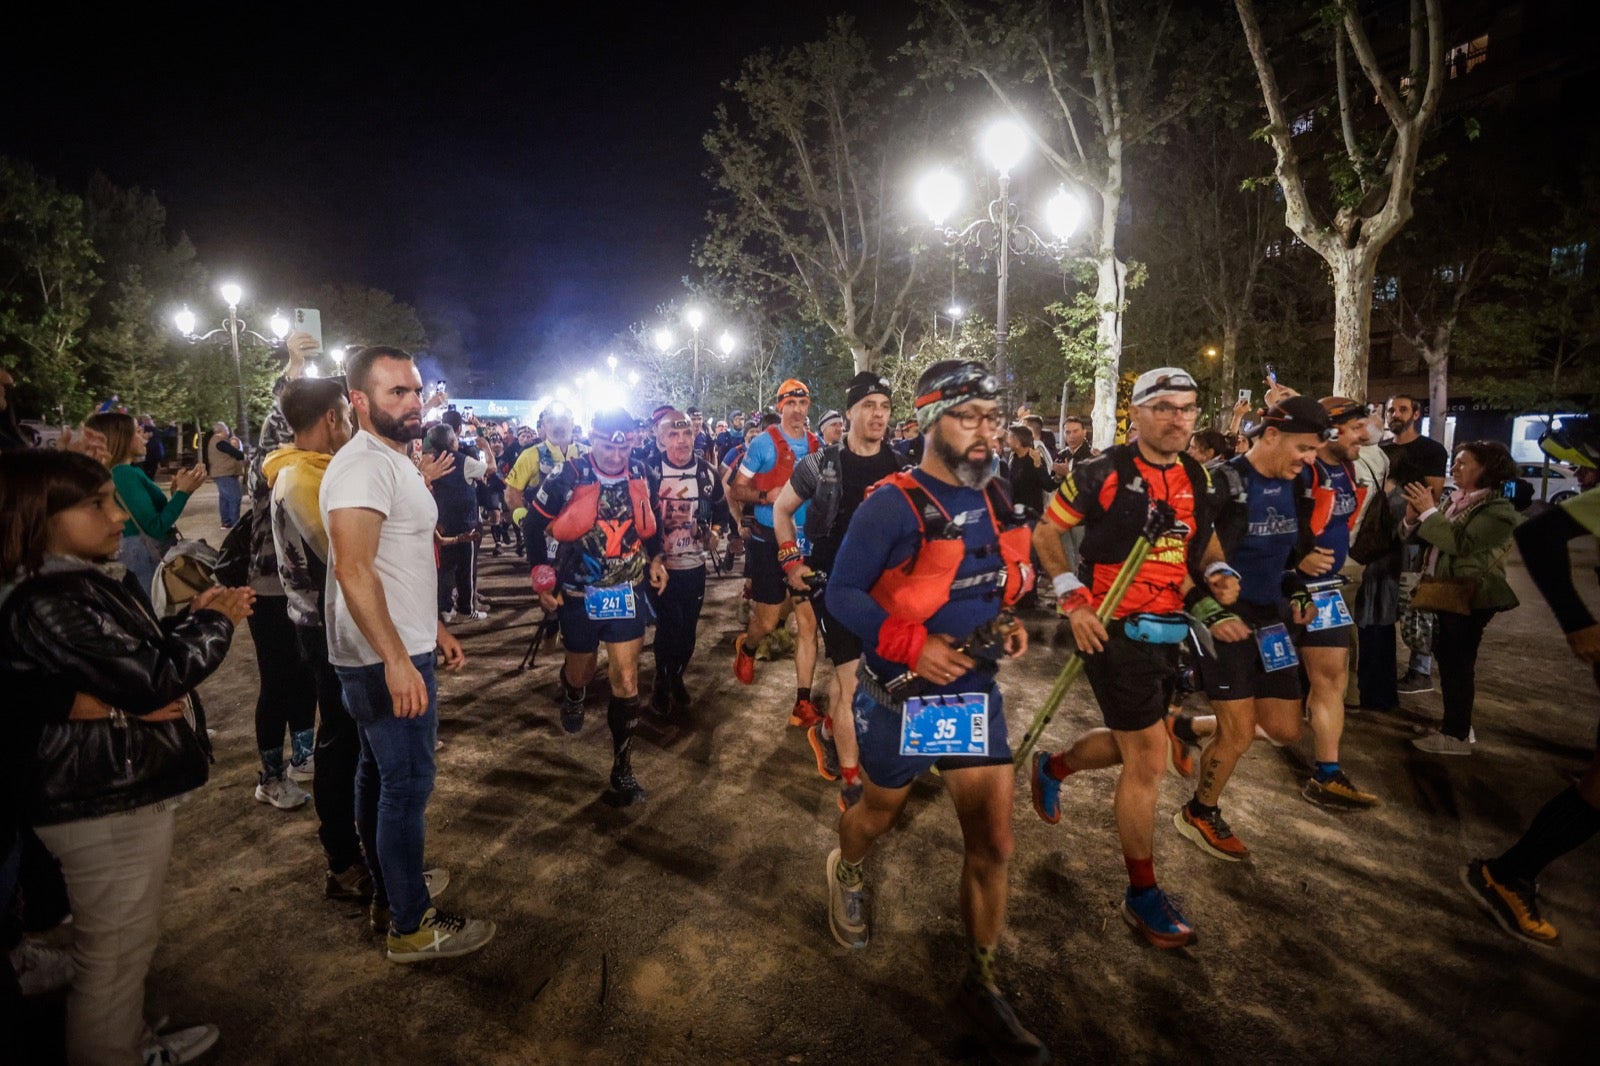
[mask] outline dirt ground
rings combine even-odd
[[[600,801],[610,757],[602,684],[592,689],[584,732],[564,735],[554,709],[556,654],[517,670],[537,618],[522,562],[509,555],[481,566],[491,620],[458,628],[471,662],[461,676],[442,675],[440,776],[428,817],[429,863],[450,868],[449,908],[499,922],[497,939],[478,955],[416,968],[387,964],[360,908],[325,900],[313,809],[284,812],[253,802],[255,662],[247,633],[203,691],[217,735],[212,781],[181,808],[160,943],[149,981],[148,1014],[222,1026],[215,1063],[930,1062],[974,1057],[944,1008],[965,963],[956,898],[960,833],[936,777],[918,783],[902,825],[867,860],[875,914],[871,948],[854,955],[835,945],[826,927],[823,861],[835,839],[834,787],[819,779],[803,735],[785,726],[793,681],[789,662],[759,664],[755,688],[739,687],[729,669],[740,581],[712,578],[690,687],[697,699],[681,732],[644,729],[635,759],[649,802],[619,811]],[[1063,1059],[1095,1061],[1576,1061],[1600,1002],[1600,845],[1592,843],[1546,871],[1542,906],[1563,933],[1558,949],[1529,947],[1502,934],[1464,892],[1457,871],[1467,857],[1497,852],[1588,763],[1600,701],[1517,562],[1511,578],[1525,606],[1490,625],[1480,663],[1476,754],[1464,760],[1422,756],[1407,745],[1412,723],[1441,714],[1438,695],[1406,697],[1405,715],[1352,713],[1342,759],[1355,780],[1386,798],[1379,810],[1341,817],[1301,800],[1310,742],[1279,750],[1259,742],[1240,765],[1224,804],[1254,861],[1234,866],[1208,858],[1158,820],[1156,871],[1200,933],[1195,947],[1161,953],[1130,933],[1115,909],[1126,881],[1111,821],[1112,772],[1082,774],[1067,784],[1062,825],[1040,823],[1020,777],[1003,978],[1020,1015]],[[1035,648],[1001,673],[1013,736],[1018,738],[1066,654],[1049,646],[1050,620],[1034,617]],[[1082,683],[1045,736],[1057,748],[1100,719]],[[214,492],[191,502],[186,533],[216,539]],[[1166,820],[1190,789],[1169,776],[1161,800]],[[59,1001],[35,1004],[36,1025],[59,1024]],[[1578,562],[1579,586],[1593,589],[1588,549]]]

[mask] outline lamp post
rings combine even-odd
[[[958,179],[946,169],[935,170],[922,178],[916,189],[916,199],[948,247],[972,247],[996,259],[997,268],[996,333],[996,374],[1004,391],[1009,387],[1007,348],[1009,332],[1008,283],[1012,256],[1046,256],[1058,260],[1066,254],[1067,242],[1086,214],[1081,200],[1061,186],[1046,206],[1044,219],[1056,237],[1051,241],[1021,221],[1020,210],[1010,197],[1011,170],[1024,158],[1028,145],[1028,132],[1019,124],[1008,120],[996,123],[984,133],[981,152],[998,174],[999,195],[988,205],[987,217],[969,222],[959,229],[944,226],[961,202],[963,189]]]
[[[692,351],[692,367],[691,394],[697,403],[704,401],[702,382],[700,376],[701,331],[706,324],[705,312],[697,306],[691,306],[685,311],[684,320],[691,330],[690,343],[679,346],[672,331],[664,326],[655,331],[652,339],[663,356],[669,356],[688,351]],[[724,330],[719,336],[714,350],[720,362],[725,362],[737,348],[737,339],[730,331]]]
[[[174,315],[174,322],[181,334],[192,343],[199,343],[225,332],[228,336],[236,374],[236,424],[246,448],[250,443],[250,431],[245,400],[242,372],[242,356],[239,342],[241,333],[246,334],[271,347],[281,344],[290,331],[290,321],[279,311],[275,311],[268,323],[275,340],[248,328],[247,323],[238,317],[238,308],[243,296],[243,290],[238,284],[230,282],[219,286],[219,293],[227,307],[228,314],[219,327],[201,335],[196,334],[196,315],[185,306]]]

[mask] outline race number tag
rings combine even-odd
[[[813,546],[802,529],[797,528],[796,533],[796,544],[803,558],[809,557],[812,553]]]
[[[1269,673],[1294,667],[1299,664],[1298,656],[1291,640],[1287,626],[1281,623],[1256,630],[1256,639],[1264,669]]]
[[[988,752],[988,698],[986,693],[963,693],[924,697],[906,699],[902,718],[901,755],[935,757],[950,755],[969,755],[986,756]]]
[[[585,589],[584,602],[586,615],[589,619],[598,621],[631,619],[636,616],[636,604],[634,590],[630,584],[610,587],[589,586]]]
[[[1353,619],[1343,598],[1339,591],[1334,588],[1312,593],[1312,602],[1316,609],[1316,616],[1307,626],[1307,631],[1316,632],[1353,625]]]

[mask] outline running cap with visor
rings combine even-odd
[[[1322,398],[1319,403],[1327,413],[1331,423],[1337,425],[1354,420],[1361,420],[1369,417],[1370,411],[1367,405],[1346,397],[1331,396]]]
[[[638,423],[629,412],[622,408],[609,408],[597,412],[593,417],[590,434],[592,442],[602,441],[615,445],[627,443],[631,434],[637,430]]]
[[[810,399],[809,389],[804,383],[797,379],[788,379],[779,386],[775,400],[775,406],[781,408],[786,400],[794,398],[801,398]]]
[[[1198,394],[1199,388],[1193,377],[1184,369],[1173,367],[1164,367],[1146,371],[1136,379],[1129,402],[1133,406],[1143,406],[1164,398],[1191,392]]]
[[[1267,408],[1260,424],[1252,428],[1247,435],[1251,437],[1260,437],[1268,427],[1275,428],[1286,434],[1314,434],[1321,441],[1328,441],[1337,438],[1337,429],[1333,426],[1328,413],[1319,402],[1303,396],[1291,396]]]

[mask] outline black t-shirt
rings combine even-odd
[[[840,446],[840,499],[831,534],[816,540],[806,562],[814,569],[826,571],[831,569],[839,546],[854,514],[873,485],[902,468],[903,459],[886,442],[875,455],[859,456],[846,446]],[[790,482],[804,499],[811,499],[816,491],[820,470],[819,461],[807,456],[796,468]],[[825,452],[812,453],[820,458]]]
[[[1382,449],[1390,463],[1389,477],[1394,484],[1401,486],[1414,482],[1424,481],[1428,477],[1442,478],[1446,476],[1449,459],[1448,453],[1443,445],[1428,437],[1420,436],[1405,444],[1391,443],[1383,445]]]

